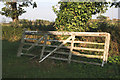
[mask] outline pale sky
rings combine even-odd
[[[20,16],[19,19],[26,19],[33,20],[40,19],[52,21],[55,21],[56,16],[52,9],[52,6],[56,5],[58,2],[59,1],[61,0],[32,0],[35,1],[37,4],[37,8],[34,8],[33,10],[32,6],[30,7],[24,8],[27,12]],[[118,19],[118,8],[109,8],[109,9],[106,13],[102,14],[111,18],[109,19],[116,18]],[[3,20],[4,17],[6,20],[7,21],[11,21],[11,18],[7,18],[4,16],[0,15],[0,22],[4,21]],[[4,5],[1,1],[0,4],[0,10],[1,10],[3,6],[4,8]],[[92,18],[95,19],[98,15],[97,13],[95,16],[94,14]]]

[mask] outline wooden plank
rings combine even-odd
[[[24,38],[24,40],[37,40],[39,39],[33,38]]]
[[[73,47],[73,49],[80,50],[85,50],[92,51],[96,51],[101,52],[99,51],[104,52],[104,49],[101,49],[89,48],[77,47]]]
[[[38,45],[39,42],[43,40],[43,37],[41,37],[38,41],[33,44],[32,45],[32,46],[27,49],[29,50],[35,46]]]
[[[81,54],[78,52],[72,51],[72,55],[77,56],[79,56],[91,58],[96,58],[103,59],[103,56],[95,55],[85,54]],[[56,51],[53,53],[65,55],[69,55],[69,53],[67,52],[60,52]],[[49,50],[45,50],[45,52],[52,52]]]
[[[80,63],[84,63],[87,64],[85,63],[97,65],[102,65],[99,63],[91,62],[81,61],[75,60],[71,60],[71,61]]]
[[[61,44],[56,48],[47,55],[42,59],[38,62],[41,62],[53,53],[57,50],[62,46],[68,42],[66,41],[69,41],[72,37],[71,35],[68,39],[67,37],[67,40]]]
[[[53,53],[60,54],[69,55],[69,53],[67,52],[60,52],[56,51]],[[50,50],[46,50],[43,52],[52,52]]]
[[[75,60],[71,60],[71,61],[79,63],[83,63],[87,64],[85,63],[97,65],[101,65],[102,64],[98,63],[93,62],[95,63],[91,62],[81,61]],[[65,61],[69,60],[68,59],[62,58],[58,58],[49,56],[48,58],[53,59]]]
[[[72,53],[74,45],[74,43],[75,35],[72,35],[71,47],[70,50],[68,58],[68,63],[72,62],[71,61]]]
[[[47,45],[45,46],[52,47],[58,47],[58,45]],[[24,43],[24,45],[32,45],[34,43]],[[38,46],[43,46],[43,44],[37,44],[39,45],[35,45]]]
[[[35,43],[24,43],[24,45],[33,45]]]
[[[58,45],[47,45],[45,46],[52,47],[58,47]],[[32,45],[34,43],[23,43],[26,45]],[[63,46],[60,48],[70,48],[70,46]],[[43,44],[37,44],[39,45],[35,45],[38,46],[43,46]]]
[[[98,58],[102,59],[104,57],[102,56],[93,55],[85,54],[81,54],[78,52],[72,51],[72,55],[79,56],[80,56],[91,58]],[[66,52],[60,52],[56,51],[54,53],[67,55],[69,54]],[[52,52],[49,50],[45,50],[45,52]]]
[[[43,46],[40,57],[40,59],[42,59],[45,48],[47,40],[47,35],[45,33],[45,38]]]
[[[85,41],[87,42],[83,41],[74,41],[74,43],[79,43],[90,44],[102,45],[104,45],[104,43],[100,43],[94,42],[89,42]]]
[[[80,50],[86,50],[90,51],[88,50],[93,51],[104,52],[104,49],[100,49],[90,48],[76,47],[73,47],[73,49]],[[45,46],[52,47],[58,47],[58,45],[47,45]],[[64,46],[62,47],[60,48],[69,48],[70,50],[70,46]],[[36,45],[39,46],[43,46],[41,43],[40,45]],[[24,43],[30,45],[32,44],[26,43]]]
[[[23,34],[22,33],[21,43],[18,49],[18,51],[17,56],[20,57],[21,55],[22,49],[24,45],[24,42],[25,32],[27,29],[25,27]]]
[[[34,32],[37,33],[39,31],[25,31],[25,33],[30,33]]]
[[[26,54],[22,53],[21,55],[28,56],[33,56],[33,57],[37,55],[31,54]]]
[[[46,41],[55,42],[64,42],[66,40],[48,40]],[[69,41],[67,42],[72,42],[70,41]]]
[[[28,48],[22,48],[22,50],[28,50]]]
[[[59,60],[68,61],[67,57],[66,59],[64,58],[58,58],[49,56],[48,58],[53,59]]]
[[[71,32],[59,31],[60,32],[56,31],[27,31],[24,33],[28,34],[32,34],[30,35],[35,34],[43,35],[47,33],[49,35],[69,35],[82,36],[94,36],[105,37],[106,36],[106,32]]]
[[[74,41],[74,43],[78,43],[89,44],[95,44],[100,45],[104,45],[104,43],[91,42],[86,42],[88,41],[84,42],[86,41]],[[53,41],[56,42],[64,42],[66,40],[46,40],[51,42]],[[67,41],[70,42],[72,41]]]
[[[81,54],[78,52],[72,51],[72,54],[77,56],[81,56],[91,58],[96,58],[103,59],[103,56],[94,55],[86,54]]]

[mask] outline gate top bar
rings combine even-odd
[[[70,35],[83,36],[104,36],[104,37],[108,35],[109,35],[109,33],[103,32],[72,32],[58,31],[25,31],[25,34],[29,34],[30,35],[35,34],[44,35],[42,34],[55,35]]]

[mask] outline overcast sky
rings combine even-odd
[[[22,19],[26,19],[33,20],[40,19],[52,21],[55,21],[56,16],[52,9],[52,5],[53,6],[57,4],[59,0],[32,0],[35,1],[37,4],[37,8],[33,9],[31,5],[31,7],[23,8],[28,12],[25,13],[18,18]],[[118,19],[118,8],[109,8],[106,13],[102,14],[109,17],[111,18],[109,19],[116,18]],[[6,18],[6,21],[11,21],[11,18],[7,18],[4,16],[0,15],[0,22],[2,22],[4,17],[5,20]],[[0,10],[1,10],[3,6],[4,8],[4,3],[0,2]],[[94,14],[92,18],[95,19],[98,15],[97,13],[95,16]]]

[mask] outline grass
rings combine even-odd
[[[31,57],[21,56],[23,57],[18,57],[16,56],[17,52],[20,42],[13,42],[5,41],[6,40],[2,41],[2,57],[3,61],[2,66],[3,70],[2,74],[3,78],[120,78],[120,65],[115,64],[111,64],[107,63],[104,67],[88,64],[78,63],[71,62],[73,63],[69,64],[67,62],[59,61],[48,59],[41,63],[38,63],[37,59],[36,59],[29,61],[29,58]]]

